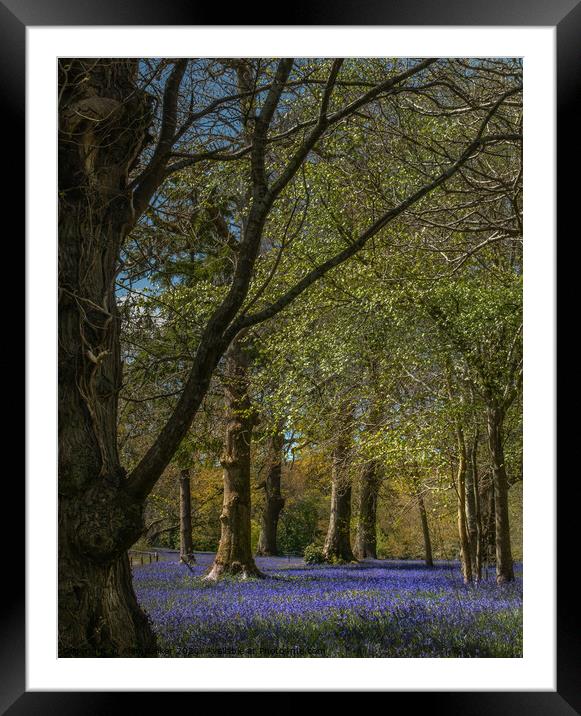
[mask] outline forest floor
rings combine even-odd
[[[228,578],[216,583],[202,581],[214,557],[202,552],[191,570],[171,559],[134,568],[134,586],[139,601],[150,617],[158,637],[161,657],[522,657],[522,567],[516,564],[517,578],[513,584],[496,586],[493,575],[478,585],[464,586],[458,563],[441,562],[431,569],[416,561],[372,560],[341,566],[305,565],[301,558],[257,558],[257,564],[268,578],[242,581]]]

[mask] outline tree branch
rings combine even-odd
[[[306,142],[290,161],[273,188],[268,189],[265,172],[265,151],[269,127],[292,67],[293,59],[284,59],[279,62],[273,83],[255,123],[252,147],[252,202],[238,251],[236,268],[229,291],[208,322],[200,340],[186,384],[174,410],[151,447],[126,480],[125,487],[129,493],[140,498],[147,496],[165,469],[188,430],[209,386],[214,370],[228,345],[240,330],[275,315],[323,275],[355,254],[379,231],[408,208],[450,178],[487,140],[483,134],[490,120],[505,98],[521,89],[512,90],[503,95],[486,116],[475,138],[458,159],[436,178],[416,191],[396,207],[387,212],[350,246],[309,273],[294,287],[265,310],[233,321],[247,295],[266,217],[277,195],[295,174],[311,147],[329,124],[338,121],[390,88],[436,61],[432,59],[421,62],[405,72],[381,84],[327,119],[320,130],[318,122]],[[334,78],[329,78],[325,95],[329,96],[336,78],[336,73]]]
[[[164,177],[166,163],[173,147],[177,124],[177,107],[179,95],[179,88],[187,66],[187,59],[181,59],[176,62],[165,87],[164,93],[161,126],[158,143],[149,163],[136,180],[133,195],[133,206],[136,219],[140,216],[147,207],[151,198],[159,186]]]
[[[342,251],[311,271],[291,289],[265,309],[252,315],[240,318],[228,329],[227,336],[233,338],[239,330],[259,323],[275,315],[287,306],[310,286],[329,271],[342,263],[361,250],[372,237],[411,206],[449,179],[470,159],[478,148],[488,143],[488,137],[482,137],[482,133],[491,116],[490,113],[483,123],[477,137],[450,167],[433,180],[419,189],[395,207],[384,214],[355,241]],[[499,135],[495,135],[494,141],[499,141]]]
[[[326,86],[319,114],[319,119],[301,146],[289,161],[286,167],[280,175],[271,190],[274,197],[278,196],[295,174],[299,167],[328,127],[337,123],[370,102],[382,93],[395,87],[405,80],[421,71],[436,61],[436,59],[428,59],[419,63],[412,68],[401,73],[379,84],[352,102],[328,117],[326,113],[333,88],[343,60],[335,60],[332,67]]]

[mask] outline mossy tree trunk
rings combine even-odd
[[[222,512],[220,516],[221,526],[221,536],[215,560],[205,579],[216,580],[227,574],[243,577],[262,576],[255,563],[251,547],[251,487],[250,480],[252,431],[258,419],[250,400],[248,372],[249,360],[248,348],[244,343],[244,334],[239,334],[232,343],[227,353],[224,384],[227,419],[226,433],[221,463],[223,468],[224,492]]]

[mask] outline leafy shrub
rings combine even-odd
[[[279,550],[283,554],[301,554],[308,545],[313,542],[316,536],[319,514],[317,498],[310,495],[306,495],[298,499],[288,499],[281,514],[277,538]]]
[[[309,544],[304,550],[303,556],[305,563],[310,564],[319,564],[325,562],[325,559],[322,546],[317,544]]]

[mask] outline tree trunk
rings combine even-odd
[[[192,533],[191,506],[190,473],[189,469],[185,469],[180,472],[179,484],[180,504],[180,562],[188,564],[196,563],[193,548]]]
[[[468,462],[466,476],[466,518],[468,538],[472,565],[472,570],[473,578],[478,582],[481,578],[481,551],[480,504],[478,490],[477,455],[478,437],[478,433],[476,433],[468,455]]]
[[[496,577],[499,584],[514,580],[513,562],[511,548],[508,500],[508,486],[502,437],[503,420],[504,416],[501,409],[494,407],[488,410],[487,419],[488,438],[492,464],[494,492],[496,564]]]
[[[431,539],[423,495],[420,491],[417,496],[421,524],[424,544],[425,560],[426,566],[433,567],[433,561]]]
[[[356,540],[356,555],[358,559],[377,559],[377,531],[376,526],[377,504],[379,487],[378,466],[375,461],[367,461],[363,467],[360,480],[360,492],[358,526]]]
[[[348,445],[346,438],[341,435],[334,451],[332,471],[332,486],[330,519],[323,551],[326,560],[331,562],[338,561],[355,561],[350,542],[351,500],[352,489],[347,469]]]
[[[85,544],[80,552],[79,547],[82,542],[74,532],[74,526],[79,527],[84,537],[92,530],[91,523],[87,523],[87,513],[73,501],[65,501],[61,500],[59,515],[59,573],[58,596],[59,620],[59,657],[133,657],[156,656],[156,643],[149,620],[139,606],[132,586],[131,569],[126,551],[121,551],[114,556],[107,548],[100,556],[98,549],[92,554],[87,553]],[[117,542],[121,542],[118,530],[109,532]],[[121,510],[115,517],[124,520],[124,514]],[[95,542],[100,542],[95,531]]]
[[[271,437],[270,464],[264,487],[265,491],[265,500],[261,520],[261,529],[257,549],[257,555],[264,556],[274,556],[278,555],[277,540],[277,530],[280,513],[284,507],[285,501],[281,494],[281,481],[284,439],[284,434],[280,432]]]
[[[142,504],[125,492],[125,473],[120,465],[117,446],[117,401],[122,379],[119,343],[119,329],[114,287],[122,241],[133,216],[127,180],[128,170],[143,146],[149,121],[148,103],[144,94],[136,90],[137,60],[117,60],[61,60],[59,66],[59,296],[58,301],[59,401],[59,655],[97,656],[150,655],[156,646],[147,618],[139,608],[131,584],[129,563],[126,552],[143,530]]]
[[[494,486],[492,478],[484,490],[485,512],[483,516],[483,526],[482,549],[483,559],[486,563],[486,577],[488,574],[488,567],[491,563],[495,564],[496,539],[495,532],[495,509]]]
[[[216,580],[225,574],[238,575],[244,578],[255,576],[262,576],[255,563],[251,548],[251,500],[250,477],[251,458],[250,451],[253,427],[257,421],[256,414],[251,404],[249,394],[248,369],[249,361],[248,350],[243,343],[244,335],[240,334],[232,343],[226,357],[226,376],[224,383],[227,417],[227,423],[224,449],[221,462],[223,468],[224,490],[223,506],[221,516],[221,538],[215,559],[206,579]]]
[[[458,527],[460,545],[461,563],[464,582],[468,583],[472,581],[472,563],[469,538],[468,537],[466,513],[466,479],[467,465],[465,441],[462,429],[457,427],[458,450],[457,495]]]
[[[472,582],[472,561],[470,553],[470,543],[468,539],[468,532],[466,524],[466,450],[462,437],[461,448],[458,457],[457,491],[458,513],[458,535],[460,539],[460,560],[462,563],[462,574],[465,583]]]

